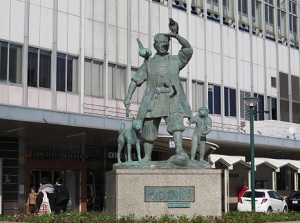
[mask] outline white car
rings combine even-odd
[[[255,192],[255,211],[258,212],[270,213],[273,212],[287,212],[288,210],[288,205],[287,205],[285,200],[278,192],[268,189],[256,189]],[[237,206],[237,210],[243,212],[248,212],[252,211],[252,195],[251,190],[247,190],[242,196],[239,200]]]

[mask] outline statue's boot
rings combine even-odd
[[[153,148],[153,142],[145,142],[144,145],[144,149],[145,157],[140,161],[151,161],[151,156]]]
[[[186,157],[187,156],[188,158],[188,154],[183,150],[182,141],[182,132],[178,131],[177,133],[176,131],[173,135],[174,140],[176,147],[176,151],[178,156],[182,156]]]

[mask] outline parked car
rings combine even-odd
[[[289,208],[289,210],[291,210],[300,211],[300,191],[292,191],[288,197],[286,198],[286,202]]]
[[[256,189],[255,192],[255,211],[258,212],[270,213],[273,212],[287,212],[288,210],[288,206],[285,200],[278,192],[268,189]],[[252,197],[251,190],[247,190],[242,196],[239,200],[237,206],[237,210],[243,212],[249,212],[251,211],[252,203]]]

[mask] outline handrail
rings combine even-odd
[[[121,118],[125,118],[131,119],[131,118],[136,116],[138,112],[137,110],[130,110],[129,115],[129,117],[126,117],[126,110],[125,108],[111,107],[102,105],[98,105],[86,103],[84,103],[83,106],[84,107],[83,112],[87,114],[90,114],[103,116]],[[240,127],[239,125],[227,124],[217,122],[213,122],[212,124],[212,128],[213,130],[217,130],[233,132],[240,132]],[[194,126],[193,124],[191,125],[188,123],[185,124],[188,126]]]

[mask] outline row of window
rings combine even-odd
[[[85,96],[103,97],[106,89],[109,99],[124,100],[126,93],[127,86],[126,67],[114,64],[108,64],[107,89],[105,86],[105,82],[103,70],[103,62],[90,59],[85,59],[84,72],[85,72],[84,81]],[[52,55],[51,51],[34,48],[29,48],[28,55],[27,86],[31,87],[46,88],[51,88],[51,71],[53,66],[51,62]],[[0,81],[6,83],[22,84],[22,46],[15,44],[0,41]],[[292,115],[294,123],[300,123],[300,78],[295,76],[291,76],[291,99],[289,96],[289,74],[279,73],[280,93],[280,120],[290,122],[290,107],[289,109],[290,99],[292,104]],[[77,57],[59,53],[57,53],[56,62],[56,91],[78,93],[78,61]],[[214,114],[221,115],[221,106],[224,106],[224,115],[230,117],[236,117],[237,106],[236,99],[236,90],[232,88],[224,87],[224,102],[221,104],[221,86],[210,84],[208,86],[208,106],[210,114]],[[277,120],[277,102],[276,98],[266,97],[267,105],[265,106],[264,95],[254,94],[260,99],[255,109],[255,120],[273,119]],[[198,108],[204,105],[204,83],[192,80],[192,102],[191,106],[193,111],[197,111]],[[240,104],[241,118],[249,119],[247,110],[244,106],[243,98],[251,95],[247,92],[240,92]],[[136,90],[132,98],[132,102],[140,103],[147,84],[144,84]],[[187,80],[181,79],[183,89],[187,92]],[[276,87],[276,78],[272,77],[271,80],[272,87]],[[138,69],[132,69],[132,77]],[[268,114],[264,114],[264,108],[267,108]]]
[[[286,42],[287,34],[288,30],[289,30],[292,46],[298,46],[299,41],[297,36],[298,30],[297,0],[265,0],[263,4],[263,0],[251,0],[251,10],[248,6],[248,0],[238,0],[238,18],[235,18],[234,7],[234,1],[228,0],[223,0],[223,5],[222,9],[224,24],[231,25],[238,24],[241,29],[249,31],[250,22],[248,18],[249,13],[252,13],[253,34],[262,35],[263,26],[265,28],[268,38],[275,39],[275,19],[277,19],[277,26],[279,42],[281,43]],[[220,21],[220,17],[219,0],[206,0],[207,4],[207,11],[206,13],[208,18],[218,22]],[[191,13],[204,17],[204,0],[191,0]],[[172,0],[173,7],[184,10],[186,10],[186,0]],[[166,0],[156,0],[157,2],[164,3],[169,2]],[[263,12],[263,5],[264,7],[264,24],[262,18]],[[289,24],[286,28],[286,21],[288,18]],[[277,18],[275,18],[275,9],[277,13]],[[236,20],[240,22],[235,23]]]
[[[52,67],[51,62],[52,52],[35,48],[29,48],[28,52],[27,84],[29,87],[51,88],[51,73]],[[16,44],[8,43],[0,41],[0,82],[7,83],[22,84],[22,46]],[[77,93],[78,89],[78,59],[75,57],[63,54],[57,53],[56,70],[56,91],[64,91]]]

